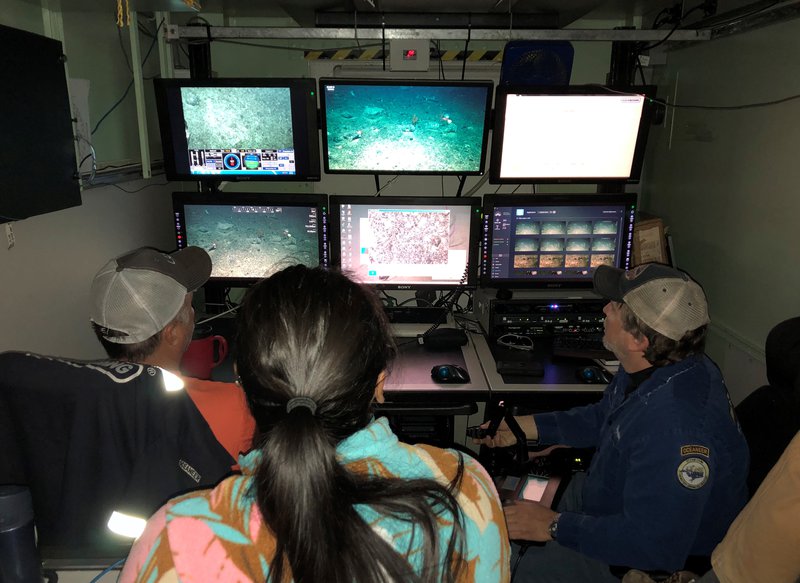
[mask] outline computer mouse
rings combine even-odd
[[[431,376],[434,381],[438,383],[470,383],[470,377],[467,371],[463,367],[453,364],[442,364],[440,365],[435,365],[431,370]]]
[[[588,366],[586,367],[578,367],[576,370],[576,376],[585,383],[592,384],[608,384],[611,380],[611,375],[600,367],[594,366]]]

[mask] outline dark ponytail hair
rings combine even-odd
[[[294,265],[253,286],[243,301],[239,314],[237,369],[260,433],[255,442],[263,453],[255,474],[254,495],[265,522],[275,535],[276,546],[267,581],[282,583],[293,577],[295,583],[330,582],[353,583],[455,581],[463,564],[463,522],[454,494],[460,484],[464,460],[459,462],[457,475],[447,488],[432,480],[388,478],[351,473],[336,458],[336,444],[366,426],[372,418],[372,401],[380,374],[388,368],[396,352],[380,303],[374,293],[337,272]],[[411,523],[416,537],[423,536],[422,571],[417,575],[408,561],[362,519],[355,507],[358,503],[368,505],[377,512]],[[442,556],[438,521],[452,521],[453,533]],[[286,404],[293,397],[310,397],[316,405],[316,411],[304,405],[287,412]]]

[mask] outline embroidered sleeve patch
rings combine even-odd
[[[678,481],[685,487],[691,489],[698,489],[703,487],[708,481],[710,474],[710,470],[708,464],[703,460],[696,457],[684,459],[679,465],[677,471]]]
[[[710,458],[710,451],[707,447],[699,445],[685,445],[680,448],[680,456],[695,455],[701,455],[707,458]]]

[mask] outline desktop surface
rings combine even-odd
[[[525,351],[497,346],[491,338],[475,337],[474,342],[476,351],[484,368],[484,373],[492,392],[505,392],[600,393],[605,390],[606,384],[582,382],[578,377],[578,370],[594,363],[590,360],[584,359],[562,358],[553,356],[551,341],[542,339],[534,339],[533,351]],[[524,361],[528,360],[537,361],[542,364],[542,374],[536,376],[514,375],[502,375],[497,370],[497,361],[508,361],[510,360]]]

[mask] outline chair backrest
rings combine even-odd
[[[115,538],[105,527],[113,511],[122,511],[146,518],[166,500],[177,493],[214,484],[229,471],[234,460],[218,441],[189,396],[183,391],[166,391],[162,370],[152,366],[110,361],[80,362],[9,351],[0,355],[0,484],[23,484],[30,487],[40,546],[94,550],[115,549],[131,541]]]
[[[751,497],[763,480],[782,454],[788,444],[800,429],[800,403],[794,390],[785,387],[766,385],[755,390],[736,407],[736,413],[750,452],[750,467],[748,475],[748,489]]]
[[[750,495],[754,494],[763,480],[800,428],[800,317],[794,317],[783,321],[774,326],[768,335],[765,344],[766,371],[769,384],[756,389],[736,407],[736,413],[750,450],[751,462],[748,484]]]

